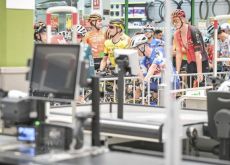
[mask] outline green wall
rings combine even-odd
[[[6,59],[6,23],[5,25],[6,19],[6,10],[5,6],[6,6],[5,0],[0,0],[0,23],[1,21],[0,26],[0,66],[4,66],[2,65],[5,63]]]
[[[1,22],[0,29],[0,37],[1,35],[0,43],[1,47],[0,48],[0,66],[8,66],[12,67],[21,66],[26,66],[27,59],[32,56],[33,44],[33,22],[34,14],[33,10],[24,10],[10,9],[6,9],[6,6],[5,1],[7,0],[0,0],[0,11],[2,14],[0,13],[0,19],[2,23]]]

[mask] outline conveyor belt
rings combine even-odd
[[[101,121],[100,119],[101,126],[101,135],[131,139],[140,140],[159,142],[163,142],[163,129],[164,121],[166,117],[166,110],[162,108],[158,108],[149,106],[127,105],[124,105],[124,120],[117,119],[117,105],[115,104],[109,105],[111,104],[105,104],[101,106]],[[186,129],[188,126],[192,125],[197,128],[200,134],[202,127],[203,123],[207,122],[207,111],[187,110],[181,110],[180,115],[181,122],[184,127],[183,134],[185,137]],[[65,108],[62,112],[60,107],[58,108],[54,108],[50,109],[50,113],[48,117],[49,121],[66,121],[71,122],[72,120],[69,111],[71,112],[71,108]],[[81,106],[77,107],[77,111],[91,111],[90,107],[85,105],[86,106]],[[86,130],[90,130],[90,123],[89,120],[86,124]]]
[[[153,123],[149,124],[137,122],[130,121],[126,120],[114,119],[105,119],[105,118],[100,120],[101,128],[101,135],[113,137],[118,137],[130,139],[135,139],[149,141],[161,142],[162,138],[162,127],[163,125],[164,124],[155,122],[153,125]],[[90,130],[91,126],[91,122],[89,121],[87,121],[85,125],[85,129],[88,130]]]

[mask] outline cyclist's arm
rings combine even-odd
[[[107,63],[108,55],[109,54],[105,54],[101,61],[100,66],[100,71],[103,71],[105,68]]]
[[[199,30],[197,29],[195,29],[194,32],[192,30],[192,35],[195,35],[193,36],[192,36],[194,45],[195,57],[197,68],[197,73],[200,74],[202,73],[202,54],[201,56],[202,47],[204,47],[203,42],[202,36]]]
[[[148,80],[152,75],[153,77],[154,73],[157,69],[157,65],[154,63],[152,63],[148,71],[146,77],[145,75],[145,80]]]
[[[180,70],[182,62],[182,54],[180,50],[179,49],[179,45],[175,38],[175,35],[174,37],[174,41],[176,53],[176,69],[177,73],[180,73]]]

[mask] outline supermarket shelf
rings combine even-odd
[[[132,17],[128,17],[128,19],[146,19],[146,16],[141,16],[143,17],[138,16],[140,17],[136,16],[138,17],[133,16]],[[122,17],[110,16],[111,18],[115,19],[124,18],[124,16]]]
[[[128,26],[128,29],[142,29],[144,27],[142,26]]]
[[[129,2],[129,5],[142,4],[146,4],[146,2]],[[122,5],[120,4],[124,5],[126,3],[122,2],[114,2],[110,4],[116,5],[117,4]]]

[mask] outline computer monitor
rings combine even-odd
[[[209,91],[207,94],[207,98],[208,120],[208,124],[209,130],[211,137],[217,139],[217,132],[216,125],[214,120],[214,116],[215,116],[217,112],[223,109],[226,109],[230,111],[230,92],[214,91]]]
[[[75,94],[75,88],[79,81],[78,74],[80,67],[79,68],[80,61],[79,63],[80,53],[80,45],[76,44],[71,45],[43,44],[36,44],[34,48],[34,53],[31,71],[30,84],[29,93],[31,98],[34,99],[41,100],[58,101],[62,102],[74,100]]]
[[[122,55],[127,56],[128,58],[129,65],[131,72],[132,75],[138,75],[140,72],[139,58],[137,50],[131,49],[116,49],[114,50],[115,58],[117,58]]]
[[[220,142],[219,149],[219,158],[222,159],[226,160],[230,160],[230,124],[229,126],[230,120],[230,92],[215,91],[211,91],[207,93],[207,97],[208,107],[207,105],[208,111],[208,125],[210,136]]]
[[[17,138],[19,141],[30,142],[35,142],[36,132],[36,131],[35,127],[23,126],[18,126],[17,129]]]

